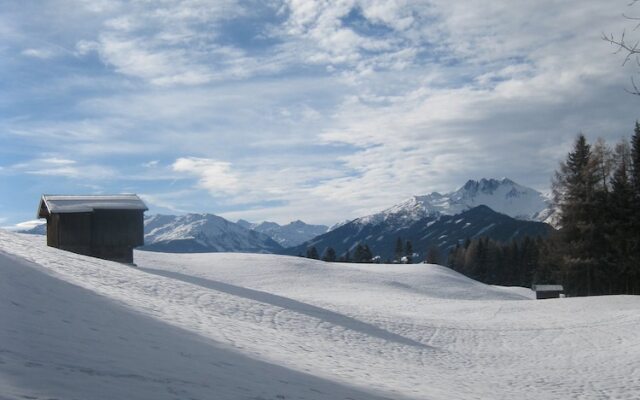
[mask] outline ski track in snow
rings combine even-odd
[[[0,398],[19,399],[115,398],[318,399],[639,399],[640,390],[640,296],[619,296],[531,301],[531,291],[521,288],[504,288],[481,284],[443,267],[428,265],[333,264],[287,256],[224,253],[210,254],[170,254],[136,251],[137,268],[45,247],[44,238],[0,232],[0,322],[0,373]]]

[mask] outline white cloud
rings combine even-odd
[[[208,190],[212,196],[220,196],[224,194],[236,194],[241,188],[241,183],[237,177],[231,170],[231,164],[227,162],[195,157],[189,157],[185,158],[179,158],[172,164],[173,171],[186,173],[194,175],[198,178],[198,183],[199,187]]]
[[[25,110],[2,122],[2,134],[42,151],[54,144],[56,157],[44,157],[20,171],[84,179],[91,166],[109,165],[111,156],[127,157],[138,170],[127,176],[141,179],[187,177],[196,181],[194,189],[208,191],[220,206],[238,206],[224,215],[287,219],[312,215],[316,222],[330,222],[381,209],[410,195],[436,190],[450,190],[472,178],[506,175],[522,183],[542,189],[577,131],[614,140],[628,132],[638,113],[634,98],[624,97],[630,71],[600,38],[601,32],[621,32],[626,1],[491,1],[401,0],[286,1],[263,4],[169,0],[158,3],[85,2],[91,24],[75,31],[76,24],[69,24],[68,41],[76,45],[77,63],[92,66],[97,56],[106,67],[80,78],[67,76],[40,92],[23,94],[23,101],[75,89],[77,97],[64,98],[65,115]],[[167,208],[194,209],[186,196],[156,200]],[[259,20],[258,5],[278,14],[277,18]],[[154,159],[175,160],[169,167],[152,164]],[[17,49],[41,49],[30,41]],[[65,15],[51,20],[63,27]],[[14,102],[8,95],[2,104]],[[246,37],[250,32],[261,40]]]
[[[147,162],[146,162],[142,164],[143,167],[148,168],[153,168],[159,165],[159,160],[152,160]]]
[[[29,57],[41,59],[49,59],[57,55],[58,54],[54,51],[48,48],[29,48],[22,51],[22,55]]]
[[[108,179],[113,178],[117,176],[116,172],[110,167],[102,165],[92,164],[80,164],[73,160],[55,157],[42,158],[34,159],[12,165],[8,169],[15,173],[21,173],[30,175],[62,177],[72,179],[81,179],[90,181]]]
[[[58,165],[62,166],[67,165],[71,165],[76,164],[76,161],[62,158],[54,157],[50,157],[52,158],[45,158],[38,160],[40,162],[44,164]]]
[[[186,191],[175,191],[167,193],[139,193],[139,195],[147,205],[157,209],[158,208],[167,210],[174,213],[187,213],[191,210],[174,205],[177,203],[184,203],[186,197],[194,196],[194,192],[191,190]]]

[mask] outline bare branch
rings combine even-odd
[[[622,65],[626,65],[631,61],[635,61],[636,66],[640,67],[640,39],[634,39],[630,41],[627,37],[627,33],[626,29],[623,29],[621,34],[618,38],[613,34],[608,35],[603,33],[601,39],[617,47],[613,54],[624,53],[625,55]],[[640,95],[640,88],[634,77],[631,77],[631,90],[625,89],[629,94]],[[632,31],[634,32],[640,30],[640,17],[623,14],[623,18],[633,21],[638,21],[635,25]],[[640,0],[631,0],[628,5],[632,6],[640,2]]]
[[[640,89],[638,86],[638,85],[633,77],[630,78],[631,82],[631,85],[633,89],[634,90],[629,90],[625,88],[625,91],[631,94],[636,95],[640,95]]]

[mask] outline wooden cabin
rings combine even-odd
[[[536,292],[536,299],[540,299],[559,298],[563,291],[563,286],[561,285],[535,284],[532,289]]]
[[[42,195],[38,209],[38,218],[46,218],[47,222],[46,227],[47,245],[76,253],[120,262],[133,263],[133,248],[144,245],[144,212],[148,209],[142,200],[135,194],[125,194],[121,195],[84,195],[80,196],[66,195]]]

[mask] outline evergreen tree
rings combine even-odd
[[[633,232],[632,239],[630,245],[631,262],[634,266],[633,274],[635,278],[632,292],[626,292],[632,294],[640,294],[640,123],[636,122],[634,132],[631,138],[630,161],[630,180],[633,193],[633,198],[632,211],[630,216]]]
[[[465,247],[461,246],[458,243],[455,248],[450,251],[447,263],[448,267],[458,272],[464,273],[463,271],[465,260],[466,251]]]
[[[405,254],[407,261],[408,264],[411,264],[413,261],[413,249],[411,241],[407,240],[405,247]]]
[[[450,252],[449,259],[449,267],[470,277],[488,284],[496,284],[510,286],[530,286],[532,281],[539,282],[534,280],[534,276],[541,266],[541,260],[540,255],[545,242],[543,239],[525,237],[520,244],[515,241],[508,243],[501,243],[485,237],[472,239],[466,248],[459,245]],[[551,274],[547,279],[544,283],[554,283],[554,278]]]
[[[397,262],[400,262],[404,254],[404,249],[402,239],[398,236],[396,243],[395,250],[394,255],[395,253],[395,258]]]
[[[437,245],[431,245],[427,251],[425,262],[429,264],[439,264],[440,262],[440,251]],[[459,244],[458,246],[457,244],[455,249],[459,249]]]
[[[307,249],[307,258],[314,259],[319,259],[319,256],[316,248],[314,247],[316,246],[311,246],[311,247]]]
[[[610,148],[602,138],[598,138],[593,147],[592,155],[595,180],[597,185],[596,190],[605,194],[605,195],[609,193],[609,185],[612,174],[615,167],[615,161],[612,149]]]
[[[597,263],[596,250],[598,246],[596,242],[598,234],[597,229],[596,187],[598,181],[594,161],[592,157],[591,148],[581,133],[576,140],[573,151],[569,153],[567,159],[556,173],[553,188],[555,202],[560,212],[560,223],[562,230],[562,235],[565,245],[565,258],[564,263],[572,285],[572,289],[575,294],[585,294],[590,295],[592,291],[593,271]]]
[[[539,250],[534,240],[527,236],[523,241],[521,247],[521,262],[519,272],[519,276],[515,279],[524,286],[530,287],[533,282],[534,275],[538,265]]]
[[[371,263],[373,258],[373,255],[368,245],[366,243],[363,248],[363,262]]]
[[[636,197],[636,201],[640,201],[640,123],[636,121],[634,132],[631,138],[631,159],[630,178],[634,191],[634,196]]]
[[[623,280],[627,282],[632,282],[635,278],[632,253],[634,238],[637,234],[633,229],[633,222],[628,218],[633,212],[633,188],[628,176],[628,165],[623,158],[613,176],[611,200],[609,204],[609,211],[611,218],[610,227],[607,232],[614,249],[614,257],[611,263],[610,274],[608,278],[612,278],[610,284],[609,293],[613,293],[618,291],[614,287],[618,281]],[[624,288],[623,291],[630,292],[633,288]]]
[[[361,245],[363,244],[358,243],[354,251],[354,256],[353,254],[354,262],[363,263],[370,263],[373,257],[372,253],[370,249],[367,244]]]
[[[336,260],[336,254],[335,250],[331,247],[327,247],[323,255],[323,260],[329,262],[335,262]]]

